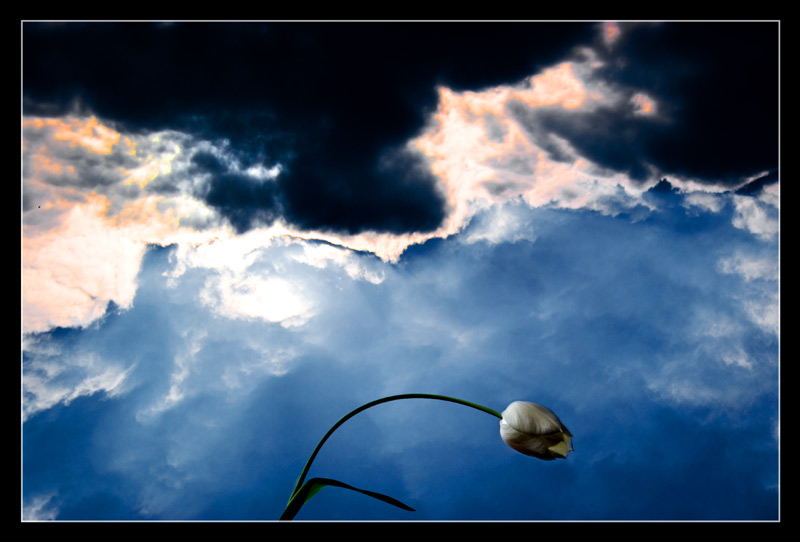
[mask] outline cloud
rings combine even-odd
[[[289,282],[278,277],[264,278],[253,276],[242,278],[227,277],[223,276],[206,285],[207,289],[200,293],[202,300],[227,317],[240,317],[259,318],[271,322],[282,322],[286,325],[302,325],[309,317],[314,306]]]
[[[769,390],[777,377],[777,359],[769,353],[775,351],[780,336],[779,285],[779,269],[774,244],[759,240],[752,244],[740,245],[733,253],[718,260],[715,266],[722,293],[717,301],[693,305],[685,323],[685,333],[679,332],[680,344],[673,347],[673,355],[663,360],[655,371],[648,371],[648,388],[662,398],[675,403],[694,407],[714,405],[719,409],[735,412],[741,404],[752,403]]]
[[[778,280],[778,268],[774,259],[770,257],[755,257],[742,253],[738,253],[730,257],[724,258],[719,262],[720,272],[728,274],[739,274],[748,282],[756,280],[765,280],[774,281]]]
[[[56,519],[58,515],[57,500],[57,495],[53,492],[48,493],[35,496],[29,499],[27,504],[23,508],[22,517],[23,521],[51,521]]]
[[[631,101],[635,108],[635,114],[640,115],[651,115],[656,114],[657,110],[655,102],[645,94],[641,93],[637,93],[632,96]]]
[[[292,253],[292,258],[297,261],[317,268],[324,269],[333,264],[343,268],[349,277],[354,280],[364,280],[376,285],[382,283],[385,278],[384,266],[377,263],[363,255],[341,247],[325,243],[315,242],[305,242],[297,239],[296,244],[302,246],[302,253]]]
[[[533,230],[530,215],[524,211],[523,204],[499,206],[492,206],[487,212],[481,214],[479,219],[473,220],[460,238],[463,242],[471,244],[483,241],[492,244],[515,242],[522,240],[535,241],[536,236]]]
[[[773,335],[779,338],[780,328],[780,300],[777,292],[768,292],[753,300],[745,301],[745,307],[750,318],[755,324],[765,332]]]
[[[280,214],[274,185],[268,182],[260,182],[244,175],[238,175],[220,171],[212,173],[212,177],[208,183],[206,192],[202,197],[206,204],[217,211],[229,221],[237,232],[243,233],[259,226],[270,226]],[[193,160],[197,161],[199,156],[195,155]]]
[[[23,398],[23,421],[34,414],[60,404],[67,405],[76,398],[103,392],[106,397],[113,397],[125,392],[125,383],[132,369],[124,364],[111,362],[91,353],[78,353],[68,354],[65,361],[64,354],[52,343],[48,344],[47,339],[41,338],[29,339],[25,345],[25,358],[23,362],[24,391]]]
[[[112,300],[124,307],[129,306],[136,291],[135,281],[145,244],[138,234],[129,235],[126,228],[114,227],[105,216],[107,206],[105,198],[87,196],[88,202],[75,205],[64,211],[59,229],[29,234],[25,227],[23,235],[23,326],[26,331],[40,331],[55,326],[84,326],[101,316],[105,311],[107,303]]]
[[[201,244],[225,235],[220,215],[194,196],[203,186],[203,179],[191,176],[192,153],[205,156],[211,146],[175,132],[121,135],[92,118],[86,119],[26,119],[24,154],[30,167],[24,168],[25,190],[23,217],[23,325],[26,332],[41,331],[56,326],[85,326],[103,315],[110,300],[123,308],[130,308],[136,289],[136,278],[144,252],[149,244],[168,245],[175,242]],[[110,143],[99,151],[86,132],[102,134]],[[265,182],[265,173],[257,168],[242,173],[257,183]],[[224,149],[217,152],[225,158]]]
[[[733,201],[735,208],[735,215],[733,221],[735,227],[746,230],[763,239],[768,240],[777,236],[779,229],[779,224],[776,209],[773,205],[767,203],[763,203],[756,198],[744,196],[733,196]]]
[[[566,117],[595,109],[604,96],[588,87],[576,74],[586,72],[587,66],[564,63],[546,70],[517,87],[498,87],[476,92],[455,93],[447,89],[440,89],[440,103],[432,125],[413,143],[432,159],[431,168],[442,180],[452,212],[441,234],[449,235],[458,231],[480,205],[506,202],[520,197],[531,206],[553,205],[575,208],[592,208],[616,214],[620,207],[631,208],[643,203],[638,197],[643,191],[624,175],[602,170],[575,150],[567,140],[556,136],[546,128],[529,121],[526,114],[546,110]]]
[[[684,201],[688,208],[697,208],[701,212],[706,211],[715,213],[720,212],[725,204],[725,200],[717,195],[710,192],[697,192],[686,194]]]
[[[605,42],[609,45],[613,44],[617,39],[620,35],[620,29],[618,24],[612,21],[607,22],[603,23],[603,38]]]
[[[600,117],[596,123],[586,122],[580,126],[586,128],[596,160],[615,168],[628,167],[635,160],[644,160],[662,172],[682,177],[690,177],[700,182],[738,187],[747,176],[776,167],[778,142],[778,56],[777,23],[734,23],[715,28],[712,36],[702,24],[634,24],[619,23],[620,35],[609,49],[597,48],[602,65],[593,75],[621,93],[630,95],[643,94],[656,104],[656,115],[634,118],[631,122],[619,123],[619,116]],[[610,129],[609,122],[626,141],[635,143],[628,150],[608,144],[599,137]],[[576,142],[583,141],[576,130],[569,130]]]

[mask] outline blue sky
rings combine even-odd
[[[309,473],[389,495],[416,509],[411,513],[341,488],[325,488],[302,508],[297,520],[616,520],[775,520],[779,518],[779,313],[778,23],[253,23],[23,23],[22,28],[22,519],[32,520],[276,520],[315,444],[340,417],[363,403],[392,394],[427,393],[458,397],[501,411],[515,399],[541,403],[555,411],[574,436],[574,454],[548,463],[517,453],[501,441],[496,418],[458,405],[418,399],[382,404],[347,421],[325,445]]]

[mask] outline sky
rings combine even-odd
[[[495,417],[453,403],[416,399],[381,404],[350,419],[327,441],[308,474],[391,496],[416,509],[410,512],[343,488],[326,487],[300,510],[299,521],[657,521],[780,520],[779,342],[780,326],[779,24],[775,22],[228,22],[129,23],[25,22],[21,23],[21,518],[26,521],[274,521],[279,517],[315,444],[339,418],[364,403],[393,394],[424,393],[456,397],[501,411],[514,400],[532,401],[550,407],[574,436],[574,453],[546,463],[505,446]]]

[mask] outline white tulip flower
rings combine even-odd
[[[566,458],[568,452],[573,451],[571,440],[572,435],[555,414],[549,408],[530,402],[514,401],[502,413],[502,418],[500,422],[500,434],[505,443],[518,452],[544,460],[553,460],[557,458]]]

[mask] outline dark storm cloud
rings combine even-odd
[[[325,162],[297,162],[290,175],[277,178],[287,205],[288,216],[297,225],[303,228],[341,231],[353,234],[365,229],[397,233],[435,230],[445,216],[444,198],[436,188],[436,178],[426,170],[418,157],[405,150],[390,150],[373,165],[358,163],[343,165],[334,170],[325,169]],[[357,150],[345,148],[349,142],[340,149],[342,153],[353,153]]]
[[[552,136],[566,139],[579,154],[615,171],[622,172],[639,181],[645,180],[652,165],[662,173],[672,173],[718,184],[739,185],[748,177],[777,167],[778,131],[778,23],[672,23],[668,24],[622,24],[620,38],[608,47],[599,45],[595,49],[604,65],[593,74],[594,79],[624,98],[616,106],[578,112],[566,111],[559,108],[531,108],[519,103],[510,104],[509,111],[525,128],[529,136],[556,160],[567,160]],[[637,115],[632,100],[639,92],[647,96],[656,103],[655,115]]]
[[[269,167],[279,162],[285,168],[275,189],[279,191],[286,220],[300,226],[351,232],[374,230],[399,233],[435,229],[446,215],[445,201],[417,157],[404,153],[402,145],[422,129],[426,117],[437,105],[436,85],[445,85],[456,90],[473,89],[521,79],[564,58],[575,45],[589,43],[597,27],[590,24],[475,24],[385,23],[181,24],[103,23],[50,25],[26,23],[23,28],[23,106],[25,114],[50,116],[71,113],[79,106],[130,131],[173,129],[211,140],[227,139],[244,156]],[[239,179],[221,176],[208,194],[211,203],[244,229],[273,215],[273,197],[259,192],[251,203],[237,209],[248,191]]]
[[[615,43],[607,65],[601,72],[602,78],[645,93],[654,99],[667,122],[641,122],[633,127],[646,159],[664,171],[737,184],[745,177],[777,167],[778,131],[778,23],[682,23],[650,25],[623,25],[621,38]]]
[[[548,153],[553,160],[564,162],[574,160],[574,157],[564,150],[552,135],[556,135],[568,141],[580,155],[615,171],[625,172],[633,180],[645,181],[647,177],[646,159],[639,138],[644,128],[641,121],[618,111],[607,108],[589,112],[581,112],[565,111],[560,108],[551,108],[531,109],[521,103],[511,103],[508,109],[525,129],[531,138]]]
[[[272,182],[255,179],[244,174],[229,170],[218,158],[207,152],[198,152],[192,158],[192,171],[197,174],[208,174],[208,180],[202,187],[200,195],[208,205],[215,209],[230,222],[237,232],[242,233],[260,225],[270,225],[280,213],[276,195],[276,187]]]
[[[779,178],[777,170],[773,170],[754,180],[736,191],[737,194],[744,195],[754,195],[759,193],[764,187],[772,184],[778,182]]]

